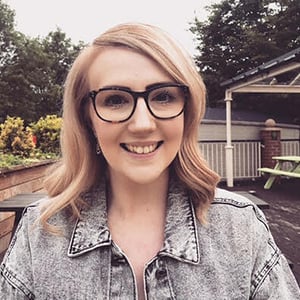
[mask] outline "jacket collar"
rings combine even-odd
[[[193,206],[190,200],[182,187],[171,179],[169,190],[165,230],[165,240],[162,248],[158,255],[168,256],[178,260],[196,264],[200,262],[199,245],[197,231],[197,222]],[[81,218],[77,220],[70,241],[68,252],[68,257],[76,257],[100,247],[111,245],[112,242],[107,223],[107,208],[105,183],[101,183],[99,187],[84,194],[82,198],[88,204],[81,211]]]
[[[81,209],[80,219],[78,219],[75,225],[71,238],[68,251],[68,256],[75,257],[83,254],[97,248],[102,246],[106,246],[111,244],[111,236],[107,224],[107,216],[106,193],[105,187],[104,183],[101,183],[100,187],[92,190],[82,195],[82,199],[86,205]]]

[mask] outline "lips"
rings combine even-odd
[[[161,142],[157,142],[159,143],[154,143],[147,145],[140,145],[128,144],[122,143],[121,146],[127,151],[132,153],[141,154],[148,154],[153,152],[163,143]]]

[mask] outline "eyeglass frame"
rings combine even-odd
[[[113,123],[120,123],[128,121],[134,113],[136,109],[138,99],[141,97],[143,98],[146,104],[147,108],[151,115],[157,119],[163,120],[167,120],[175,118],[182,114],[184,112],[189,92],[189,88],[187,85],[179,83],[163,83],[149,88],[144,91],[136,92],[138,91],[133,91],[128,88],[122,87],[106,87],[91,91],[88,93],[87,98],[92,99],[93,106],[97,116],[102,120],[106,122]],[[128,117],[124,120],[116,121],[108,120],[102,117],[98,112],[96,108],[96,97],[99,92],[108,90],[113,90],[126,92],[133,97],[134,103],[132,111]],[[150,107],[149,102],[148,104],[149,98],[149,94],[153,91],[160,88],[164,88],[165,87],[178,87],[183,90],[184,98],[183,97],[184,102],[182,110],[174,116],[168,117],[159,117],[154,114]]]

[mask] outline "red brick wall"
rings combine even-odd
[[[261,163],[262,167],[267,167],[272,168],[274,167],[276,162],[272,159],[273,156],[277,156],[281,155],[281,133],[280,129],[274,128],[268,128],[261,130],[260,135],[262,144],[261,159]]]

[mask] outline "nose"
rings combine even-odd
[[[156,126],[155,119],[151,114],[146,104],[145,100],[141,97],[137,98],[137,102],[135,110],[130,120],[129,128],[131,131],[140,132],[145,132],[152,131],[154,130]]]

